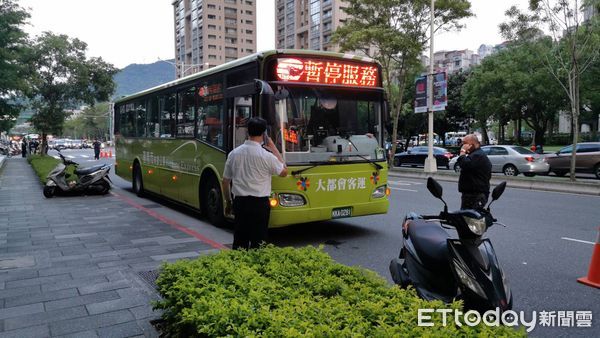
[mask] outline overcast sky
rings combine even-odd
[[[31,16],[30,23],[25,29],[30,35],[37,35],[44,31],[64,34],[81,39],[88,43],[88,56],[99,56],[121,69],[131,63],[151,63],[161,59],[174,59],[174,29],[172,0],[17,0],[22,7],[30,9]],[[476,51],[481,44],[497,44],[503,41],[498,32],[498,24],[504,21],[504,11],[513,4],[517,4],[522,10],[526,7],[528,0],[472,0],[472,9],[477,17],[464,21],[467,27],[458,33],[437,34],[434,39],[435,50],[470,49]],[[273,49],[275,45],[275,37],[274,0],[257,0],[257,50]]]

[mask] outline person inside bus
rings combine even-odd
[[[287,169],[279,151],[271,139],[266,134],[267,122],[259,117],[250,118],[247,124],[249,139],[229,153],[223,174],[222,187],[226,202],[225,213],[230,214],[233,207],[235,218],[233,249],[244,249],[257,248],[267,241],[268,227],[270,212],[269,199],[271,192],[271,179],[273,175],[287,176]],[[231,193],[233,193],[233,205],[231,199]],[[265,140],[265,144],[260,146]]]
[[[338,115],[336,107],[338,102],[334,99],[319,99],[317,106],[317,101],[311,108],[310,119],[307,128],[315,137],[315,145],[319,145],[327,136],[337,135],[337,127],[339,127]]]

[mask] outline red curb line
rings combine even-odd
[[[169,225],[176,229],[194,237],[216,249],[228,249],[227,247],[220,243],[214,241],[195,231],[184,226],[180,224],[175,221],[163,216],[156,212],[146,208],[130,199],[114,192],[110,193],[128,204]]]

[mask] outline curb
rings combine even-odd
[[[556,182],[555,180],[541,177],[534,178],[520,177],[496,176],[492,175],[491,184],[496,185],[503,181],[507,181],[507,187],[534,190],[555,192],[579,194],[584,195],[600,196],[600,182],[573,182],[569,181],[561,182]],[[452,182],[458,182],[458,174],[451,172],[441,171],[431,174],[418,169],[400,169],[394,168],[389,170],[388,175],[393,177],[416,178],[424,179],[431,176],[437,180]]]

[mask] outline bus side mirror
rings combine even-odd
[[[261,95],[273,95],[274,93],[270,85],[265,81],[257,79],[255,79],[255,83],[256,93],[260,94]]]
[[[383,102],[383,115],[382,113],[383,124],[387,123],[390,119],[389,104],[389,103],[386,97]]]
[[[270,85],[266,81],[255,79],[255,88],[259,98],[259,105],[263,111],[263,115],[267,120],[269,124],[274,124],[276,120],[275,101],[274,93]]]

